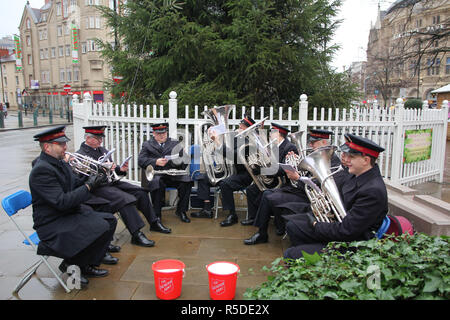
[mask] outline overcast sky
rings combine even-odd
[[[358,61],[365,60],[368,37],[371,24],[375,23],[377,15],[377,7],[379,1],[382,10],[386,8],[395,1],[385,0],[343,0],[343,4],[340,11],[339,16],[343,21],[335,36],[334,42],[341,46],[341,50],[336,55],[333,62],[333,66],[342,72],[344,66],[348,67],[353,61]],[[0,36],[10,36],[15,33],[18,34],[18,26],[27,0],[0,0]],[[43,6],[45,2],[44,0],[29,0],[32,7],[39,8]]]

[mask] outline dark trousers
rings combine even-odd
[[[210,200],[210,189],[212,186],[206,174],[200,174],[198,177],[197,181],[197,185],[198,189],[197,190],[197,194],[199,199],[204,201],[206,200]]]
[[[323,248],[327,245],[328,241],[316,235],[313,228],[310,224],[306,215],[304,217],[300,216],[299,217],[295,224],[291,221],[287,222],[286,226],[286,230],[291,242],[292,246],[284,252],[284,257],[287,258],[295,259],[299,258],[303,256],[302,251],[304,251],[309,254],[313,254],[316,252],[320,253]]]
[[[105,255],[115,231],[117,223],[116,217],[112,216],[104,219],[109,223],[109,229],[106,231],[93,242],[88,246],[77,254],[69,259],[65,259],[65,262],[71,265],[76,265],[80,267],[91,265],[98,266],[101,262]]]
[[[261,202],[263,194],[255,184],[251,184],[246,190],[247,200],[248,214],[248,218],[251,219],[255,219],[255,218],[257,214],[258,208]]]
[[[274,216],[275,223],[278,229],[284,229],[284,221],[281,216],[284,212],[278,205],[285,203],[294,202],[299,200],[298,194],[283,191],[283,189],[276,189],[274,190],[267,190],[262,194],[257,213],[255,217],[254,225],[259,227],[260,233],[267,234],[268,225],[270,220],[270,216]]]
[[[244,189],[248,187],[253,180],[246,170],[245,172],[241,172],[220,181],[218,184],[219,188],[220,186],[222,203],[223,210],[228,210],[233,213],[235,212],[235,208],[234,197],[233,192]]]
[[[165,196],[165,189],[168,187],[172,187],[177,189],[179,201],[177,205],[176,212],[179,213],[183,212],[187,212],[189,207],[189,199],[191,191],[192,186],[192,182],[177,181],[173,181],[170,176],[163,175],[159,180],[159,188],[151,192],[152,204],[153,202],[155,212],[157,217],[161,217],[161,211],[163,203]]]
[[[137,200],[135,205],[138,210],[142,212],[146,219],[150,224],[157,221],[158,218],[151,202],[148,192],[143,190],[131,190],[127,192],[135,196]]]

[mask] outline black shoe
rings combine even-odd
[[[246,239],[244,240],[244,244],[248,245],[252,245],[261,243],[265,243],[268,242],[268,237],[267,235],[263,235],[258,232],[248,239]]]
[[[115,253],[120,252],[121,248],[122,247],[118,246],[110,244],[107,250],[107,251],[111,253]]]
[[[241,221],[241,225],[245,226],[252,225],[253,225],[254,221],[254,219],[250,218],[249,219],[243,220]]]
[[[197,212],[195,212],[191,213],[191,217],[198,218],[213,218],[213,214],[211,210],[207,210],[203,209],[201,211]]]
[[[94,266],[92,266],[88,265],[81,268],[80,267],[82,275],[86,276],[87,277],[104,277],[108,275],[109,274],[108,270],[104,269],[100,269]]]
[[[108,252],[107,251],[101,263],[104,264],[110,265],[114,265],[118,263],[119,259],[115,257],[114,257]]]
[[[220,223],[221,226],[223,227],[230,226],[237,223],[238,221],[238,216],[235,214],[229,214],[225,220]]]
[[[134,235],[132,236],[131,243],[135,245],[146,247],[153,247],[155,244],[156,243],[152,240],[147,239],[147,238],[143,232],[139,231]]]
[[[67,269],[70,265],[63,260],[59,266],[59,269],[62,273],[66,273],[67,271]],[[80,275],[80,285],[83,287],[87,286],[89,282],[89,280],[81,274]]]
[[[158,220],[157,221],[150,224],[150,231],[153,231],[163,233],[167,233],[165,234],[171,233],[171,229],[166,227]]]
[[[181,221],[186,223],[190,223],[191,222],[189,218],[188,217],[185,212],[178,213],[178,211],[176,214],[179,218],[180,216]]]

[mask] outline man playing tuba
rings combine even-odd
[[[347,215],[339,222],[317,222],[311,212],[307,212],[301,220],[288,222],[286,226],[287,233],[293,245],[285,251],[284,257],[296,259],[302,256],[302,251],[312,254],[319,252],[331,241],[349,241],[367,240],[372,238],[381,225],[384,218],[388,212],[388,204],[387,191],[376,160],[384,149],[369,139],[351,134],[345,134],[346,142],[341,148],[343,152],[348,153],[348,172],[354,176],[346,181],[342,187],[343,202]]]

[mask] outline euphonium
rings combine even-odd
[[[244,144],[239,147],[238,152],[239,159],[242,162],[249,173],[258,189],[262,192],[270,188],[277,188],[282,185],[282,181],[280,177],[275,176],[270,176],[261,174],[257,175],[253,174],[252,168],[258,167],[261,168],[268,168],[274,165],[278,166],[278,160],[275,156],[275,154],[272,149],[272,145],[278,140],[273,140],[269,143],[267,143],[267,138],[257,129],[262,129],[264,122],[269,117],[267,117],[262,120],[254,124],[236,135],[236,137],[249,137],[249,142]],[[249,147],[250,151],[248,155],[246,155],[246,148]],[[277,171],[276,169],[273,175],[276,175]]]
[[[333,175],[343,169],[341,167],[333,172],[331,172],[331,158],[336,150],[336,146],[325,146],[318,149],[306,156],[300,163],[299,168],[303,170],[307,170],[315,178],[320,182],[320,189],[310,178],[302,177],[299,179],[305,183],[305,191],[311,203],[311,208],[316,219],[320,222],[332,222],[335,220],[342,222],[342,220],[347,214],[339,194],[339,191],[334,180]]]
[[[296,169],[300,176],[305,176],[306,174],[305,170],[300,170],[299,167],[300,163],[304,158],[306,155],[306,151],[309,149],[303,148],[302,140],[303,134],[306,132],[302,131],[299,131],[294,133],[289,134],[292,143],[297,147],[298,153],[298,154],[287,155],[285,161],[286,164],[289,164]],[[298,181],[290,180],[292,186],[297,187],[298,183]]]
[[[235,173],[233,161],[226,158],[223,151],[225,147],[231,147],[233,144],[228,125],[229,114],[236,105],[225,105],[212,108],[201,113],[207,117],[206,122],[198,126],[199,134],[202,140],[201,147],[201,161],[210,182],[213,185]],[[220,141],[214,141],[210,138],[209,131],[212,127],[217,127],[218,131],[223,131],[217,137]]]

